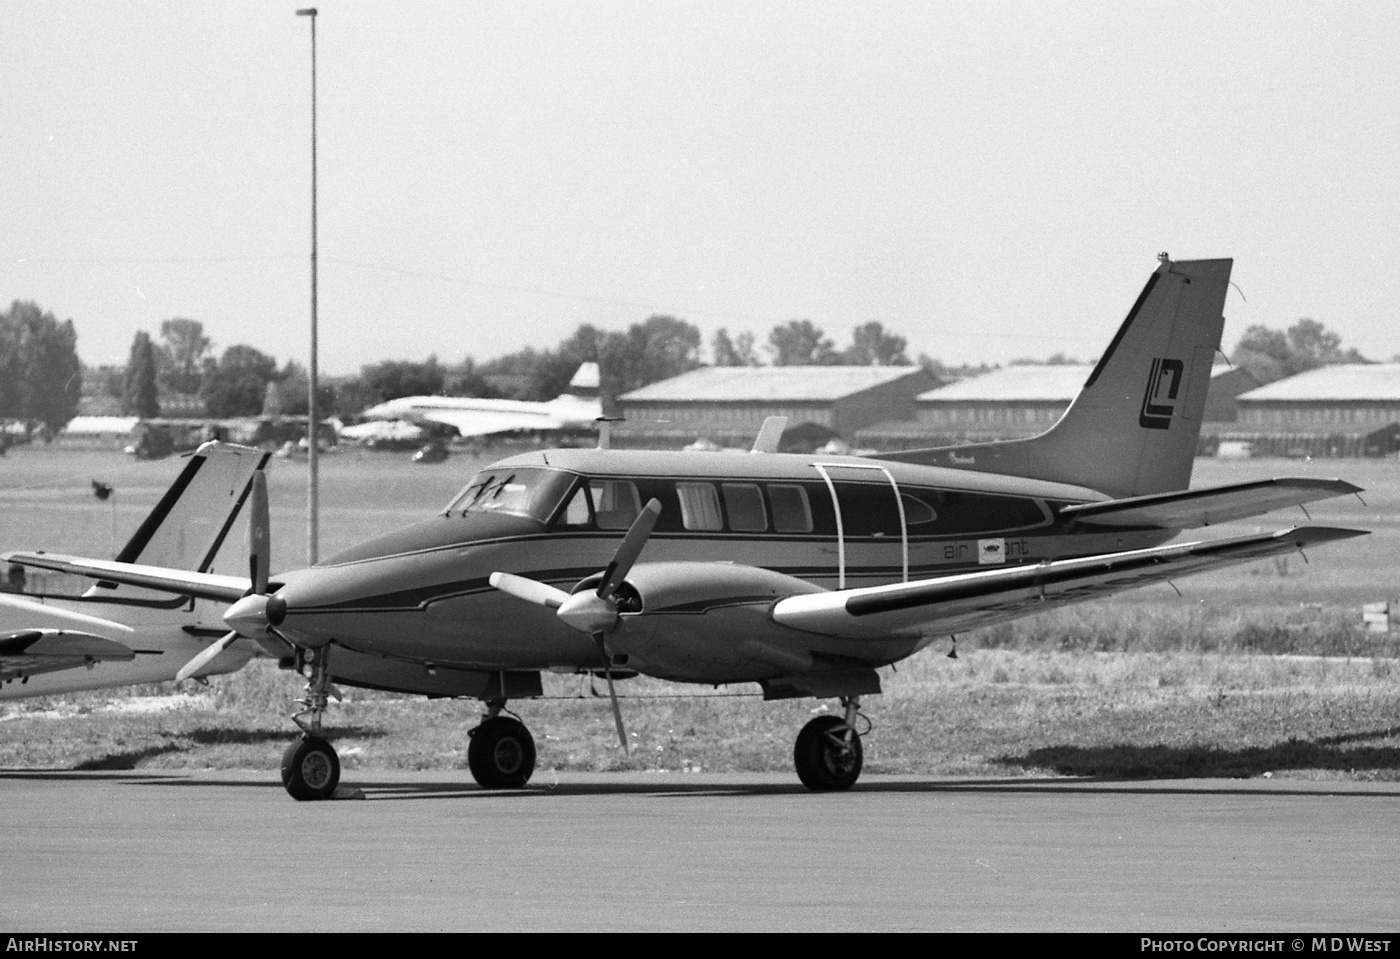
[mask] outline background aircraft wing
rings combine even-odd
[[[134,659],[136,652],[122,644],[93,634],[70,630],[42,628],[0,631],[0,682],[37,674],[85,666],[98,661],[128,661]]]
[[[1188,529],[1228,522],[1322,499],[1361,492],[1361,488],[1339,479],[1316,479],[1287,477],[1069,506],[1059,511],[1061,517],[1099,525]]]
[[[250,578],[94,559],[41,552],[16,552],[0,555],[0,560],[23,566],[55,571],[99,580],[99,588],[103,582],[142,587],[159,591],[228,603],[236,601],[247,593],[251,585]]]
[[[1240,562],[1301,549],[1308,546],[1363,535],[1367,531],[1321,527],[1303,527],[1275,532],[1206,542],[1195,542],[955,575],[909,583],[789,596],[775,604],[770,614],[775,622],[807,632],[853,638],[884,637],[901,630],[919,629],[926,632],[955,633],[1008,620],[1039,611]]]

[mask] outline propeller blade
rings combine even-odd
[[[249,560],[251,585],[249,595],[267,593],[270,561],[270,530],[268,496],[265,471],[259,469],[253,472],[247,538],[247,552]]]
[[[0,594],[0,605],[7,606],[38,616],[67,621],[77,625],[82,625],[129,633],[134,631],[130,626],[114,621],[71,611],[11,595]]]
[[[597,589],[597,597],[608,600],[622,583],[639,556],[654,527],[661,510],[661,503],[656,499],[651,499],[636,517],[605,571],[602,580]]]
[[[198,653],[178,671],[175,677],[175,682],[181,682],[196,674],[216,658],[235,640],[240,636],[237,632],[231,632],[222,638],[212,643]]]
[[[625,754],[630,756],[630,750],[627,739],[620,707],[620,703],[616,693],[610,666],[610,657],[606,651],[604,632],[595,632],[593,638],[604,660],[604,668],[613,715],[620,742]]]
[[[510,573],[494,572],[489,578],[490,585],[517,598],[556,610],[569,598],[570,594],[565,591],[544,583]]]

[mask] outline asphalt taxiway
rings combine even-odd
[[[461,773],[346,773],[365,800],[296,804],[270,773],[0,771],[4,872],[0,928],[30,931],[840,930],[1291,931],[1394,931],[1400,908],[1400,784],[1285,780],[1090,782],[1075,780],[962,780],[867,775],[847,794],[811,794],[783,774],[538,774],[529,789],[483,792]]]

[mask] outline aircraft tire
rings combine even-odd
[[[533,738],[523,723],[509,717],[497,716],[486,720],[479,726],[469,732],[468,767],[478,784],[486,789],[519,788],[528,782],[534,770],[536,759],[536,750]]]
[[[832,791],[848,789],[858,780],[863,765],[863,750],[859,735],[853,732],[849,748],[836,740],[836,730],[845,728],[844,720],[836,715],[819,716],[806,724],[798,735],[794,750],[794,761],[797,773],[803,784],[813,791]]]
[[[281,769],[282,782],[289,795],[299,801],[321,800],[330,798],[334,793],[340,777],[340,765],[335,750],[324,738],[307,734],[294,741],[283,754]]]

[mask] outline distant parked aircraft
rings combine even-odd
[[[592,429],[595,421],[603,415],[599,396],[599,371],[597,363],[583,363],[569,384],[572,391],[547,402],[537,402],[476,398],[431,396],[412,396],[391,400],[366,410],[363,416],[372,421],[435,422],[455,427],[462,436],[471,437],[521,431],[555,431],[573,429]],[[343,429],[342,435],[355,439],[359,433],[374,437],[382,427],[367,423]]]

